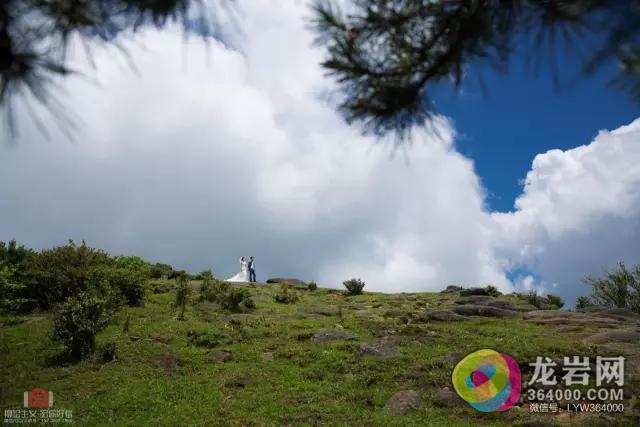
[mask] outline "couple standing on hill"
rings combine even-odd
[[[230,282],[256,282],[255,263],[254,256],[250,256],[248,262],[246,261],[244,256],[242,256],[239,261],[240,263],[241,271],[232,277],[226,280]]]

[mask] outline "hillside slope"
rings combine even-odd
[[[0,332],[0,409],[22,408],[23,392],[39,386],[54,392],[56,408],[72,409],[75,425],[210,425],[351,425],[392,426],[511,425],[517,422],[536,426],[535,422],[622,425],[633,425],[638,419],[640,325],[638,316],[620,311],[581,314],[553,311],[534,311],[516,296],[488,297],[461,297],[458,292],[399,294],[368,293],[351,297],[333,289],[297,290],[300,299],[291,305],[273,301],[279,285],[235,285],[249,288],[257,307],[249,313],[226,313],[213,303],[194,301],[188,308],[185,321],[178,321],[172,303],[175,295],[170,282],[157,282],[142,308],[125,307],[98,338],[99,343],[115,342],[117,359],[103,364],[95,358],[67,366],[57,358],[62,349],[51,342],[51,314],[47,312],[20,317],[3,317]],[[525,385],[530,373],[526,364],[543,355],[556,360],[566,356],[626,355],[625,415],[581,413],[531,414],[524,393],[518,406],[501,413],[482,413],[470,407],[452,391],[451,372],[461,357],[483,347],[510,354],[521,365]],[[389,401],[396,392],[412,390],[419,400],[408,403]]]

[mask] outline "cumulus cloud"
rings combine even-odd
[[[514,213],[499,214],[486,211],[484,192],[470,160],[455,150],[455,130],[445,117],[436,120],[440,138],[416,130],[412,147],[398,153],[348,127],[321,96],[328,83],[319,67],[320,53],[311,47],[311,35],[305,27],[306,4],[294,2],[276,10],[268,0],[239,3],[238,17],[244,32],[227,45],[212,40],[205,47],[197,37],[185,41],[179,31],[146,31],[131,41],[124,40],[138,71],[132,73],[124,59],[107,50],[95,50],[95,72],[77,55],[77,66],[95,76],[98,86],[78,78],[66,81],[67,103],[83,120],[75,144],[55,134],[49,143],[31,126],[24,126],[16,145],[0,144],[0,240],[14,238],[35,247],[49,247],[73,238],[119,253],[133,253],[194,271],[210,268],[222,278],[234,274],[238,255],[256,255],[259,278],[290,275],[336,287],[349,277],[362,277],[371,289],[390,291],[435,290],[450,284],[494,284],[506,291],[516,286],[557,286],[567,295],[577,276],[615,260],[639,254],[627,226],[638,220],[637,163],[638,122],[614,132],[602,133],[589,145],[564,152],[554,151],[537,156]],[[527,269],[532,277],[511,282],[506,275],[513,268]],[[584,193],[586,187],[599,193],[591,198]]]
[[[521,279],[524,288],[543,288],[548,291],[561,293],[572,299],[588,291],[581,281],[586,274],[601,275],[604,269],[613,267],[618,260],[632,264],[640,262],[640,141],[640,118],[632,123],[613,131],[601,131],[590,144],[564,151],[552,150],[536,156],[525,180],[523,193],[517,198],[514,212],[491,214],[498,227],[495,233],[495,252],[505,258],[512,268],[523,268],[536,274]]]

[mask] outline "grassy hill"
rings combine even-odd
[[[48,311],[17,317],[2,317],[0,331],[0,409],[22,408],[23,392],[39,386],[54,392],[55,407],[73,410],[75,425],[231,426],[304,425],[436,426],[467,425],[549,425],[558,424],[632,425],[638,421],[638,409],[640,353],[636,336],[640,331],[637,315],[619,311],[575,315],[554,311],[531,315],[525,301],[512,294],[495,299],[459,296],[459,292],[396,294],[368,293],[351,297],[333,289],[298,289],[299,301],[288,305],[274,301],[279,285],[240,285],[250,290],[257,307],[248,313],[227,313],[214,303],[191,301],[184,321],[178,320],[172,305],[175,296],[172,281],[155,281],[143,307],[124,307],[98,337],[98,344],[115,343],[117,359],[105,362],[96,357],[72,365],[59,358],[62,348],[51,342],[52,316]],[[526,398],[505,413],[480,413],[451,392],[451,371],[461,357],[482,347],[510,354],[520,365],[526,380],[530,374],[524,364],[542,355],[556,359],[576,355],[627,355],[627,384],[625,388],[625,414],[530,414]],[[416,408],[398,416],[387,402],[396,391],[414,390],[421,400]],[[196,291],[200,284],[194,281],[190,284]]]

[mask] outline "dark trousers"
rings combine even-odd
[[[253,269],[249,269],[249,276],[250,282],[256,282],[256,277],[255,270]]]

